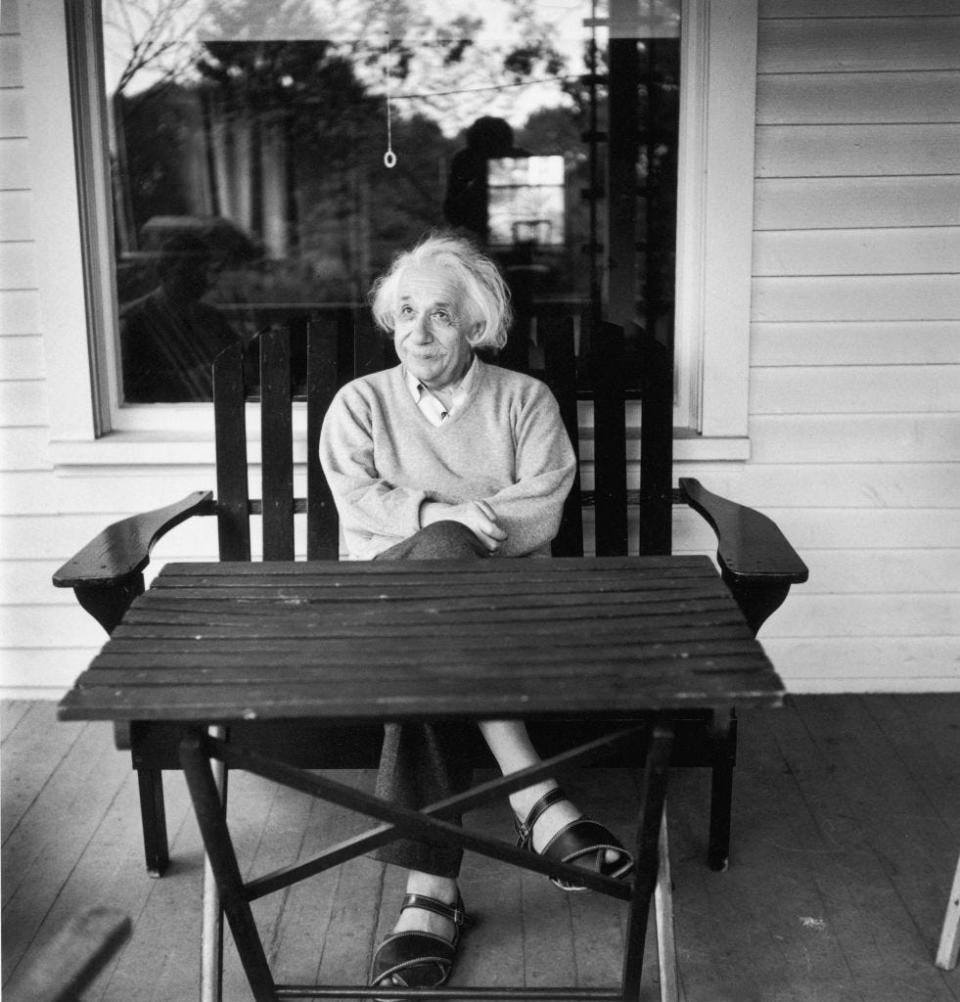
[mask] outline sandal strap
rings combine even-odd
[[[431,987],[439,987],[447,980],[453,965],[457,945],[431,933],[409,931],[390,935],[380,945],[374,955],[370,978],[370,984],[377,985],[384,980],[416,967],[436,966],[437,974]]]
[[[555,859],[561,862],[568,862],[591,853],[608,850],[612,850],[631,860],[631,855],[619,841],[605,826],[591,819],[583,817],[561,828],[540,851],[541,856]]]
[[[405,896],[401,907],[401,911],[407,908],[417,908],[431,912],[452,921],[458,930],[466,924],[468,918],[461,898],[459,896],[456,905],[451,905],[426,895],[412,893]]]
[[[536,801],[523,821],[517,820],[516,825],[518,836],[518,847],[523,848],[532,848],[532,835],[535,824],[548,808],[555,804],[568,799],[560,787],[554,787]]]

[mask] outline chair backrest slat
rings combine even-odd
[[[627,521],[626,474],[625,373],[624,328],[604,321],[594,331],[594,449],[595,465],[594,469],[596,522],[595,535],[597,556],[626,555],[628,546]]]
[[[672,552],[673,412],[674,393],[672,336],[661,341],[651,333],[638,331],[641,366],[641,454],[639,520],[639,555],[668,555]]]
[[[261,437],[261,458],[263,514],[263,555],[265,560],[292,560],[294,556],[292,416],[290,333],[286,328],[277,328],[260,335]]]
[[[327,409],[337,389],[342,340],[346,326],[342,323],[337,327],[311,322],[307,329],[307,557],[312,560],[320,559],[337,560],[339,551],[339,524],[333,497],[319,463],[319,442],[321,426]]]
[[[244,348],[238,343],[223,351],[216,359],[213,369],[213,384],[217,478],[217,510],[220,559],[227,561],[246,561],[251,560],[249,518],[249,493],[247,475],[247,448],[245,424]]]
[[[554,556],[583,556],[583,524],[579,456],[579,428],[576,377],[576,361],[574,337],[574,319],[569,316],[550,316],[543,319],[538,326],[544,351],[545,380],[558,401],[562,419],[577,457],[577,464],[574,481],[566,501],[559,531],[551,546]]]

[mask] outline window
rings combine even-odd
[[[462,88],[474,103],[420,82],[410,65],[413,56],[383,37],[379,47],[349,66],[366,122],[350,148],[347,119],[329,158],[346,164],[337,177],[295,161],[283,136],[298,128],[272,100],[272,93],[301,86],[304,66],[331,70],[333,50],[357,44],[357,38],[294,38],[222,36],[196,41],[206,61],[201,73],[195,49],[191,58],[193,83],[149,82],[125,99],[157,130],[159,146],[165,170],[136,167],[139,187],[104,192],[97,151],[113,147],[115,168],[121,159],[108,110],[78,84],[74,90],[81,183],[87,268],[84,301],[92,331],[101,428],[173,430],[195,426],[197,404],[143,407],[124,387],[121,325],[137,301],[149,295],[157,266],[178,255],[215,286],[204,297],[245,338],[277,303],[301,316],[316,309],[359,308],[367,281],[383,263],[385,248],[394,249],[437,219],[436,202],[449,185],[449,168],[478,109],[512,115],[515,144],[533,155],[564,158],[563,248],[560,254],[556,209],[550,227],[531,219],[510,231],[510,248],[546,261],[551,281],[537,296],[589,300],[589,269],[574,257],[591,238],[589,199],[580,199],[595,137],[570,136],[569,88],[557,90],[560,104],[516,111],[518,99],[546,74],[583,88],[592,82],[579,63],[566,75],[542,37],[531,28],[539,48],[511,51],[513,82],[465,86],[481,70],[474,63]],[[664,256],[669,268],[676,257],[680,281],[659,281],[671,310],[674,284],[681,289],[678,308],[680,422],[706,434],[735,440],[745,435],[746,313],[740,308],[740,330],[730,333],[724,322],[735,311],[729,289],[749,303],[749,267],[736,286],[727,283],[720,313],[708,312],[717,271],[750,258],[730,254],[730,241],[749,244],[749,172],[741,170],[745,159],[752,164],[752,115],[744,116],[742,98],[752,99],[753,71],[743,51],[752,56],[756,26],[756,6],[742,0],[711,16],[710,5],[685,4],[685,25],[699,43],[684,42],[684,79],[695,81],[696,93],[675,94],[681,140],[654,152],[672,157],[681,215],[678,245]],[[101,26],[85,5],[69,4],[75,81],[97,79],[84,71],[98,65]],[[378,191],[352,170],[360,151],[396,154],[397,165],[380,172],[386,189]],[[611,28],[591,19],[581,5],[570,4],[579,49]],[[480,48],[475,38],[447,33],[422,73],[435,72],[458,46]],[[56,0],[40,0],[29,16],[36,26],[57,21]],[[725,229],[727,244],[718,254],[719,221],[737,211],[737,225]],[[713,406],[722,396],[710,387],[715,372],[736,399]],[[237,112],[254,99],[259,102],[256,130]],[[707,379],[700,361],[716,343],[719,363]],[[416,99],[433,102],[433,116],[397,107]],[[145,108],[160,88],[167,90],[163,114]],[[101,269],[114,244],[117,273]],[[346,222],[334,211],[347,197],[350,209]],[[710,140],[734,120],[739,124],[717,143]],[[184,401],[203,396],[203,387],[185,391]],[[679,43],[671,46],[673,66],[680,60]],[[718,335],[703,336],[716,317]],[[205,85],[207,78],[222,81],[219,91]],[[258,76],[267,60],[269,86]],[[728,156],[731,143],[739,144],[739,156]],[[192,122],[197,132],[192,139],[183,126]],[[178,198],[159,199],[164,187]],[[702,166],[715,165],[706,182]],[[322,242],[337,241],[335,255]],[[169,157],[177,147],[190,156]],[[573,282],[555,281],[567,271]],[[649,263],[641,252],[638,269]]]

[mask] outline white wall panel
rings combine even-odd
[[[0,189],[13,190],[29,189],[30,185],[29,147],[27,140],[22,138],[10,138],[0,137]],[[0,67],[3,67],[3,39],[0,37]]]
[[[923,175],[940,175],[956,173],[957,151],[960,147],[960,124],[906,124],[872,125],[831,125],[757,126],[756,166],[758,177],[807,177]]]
[[[960,423],[955,412],[950,414],[875,414],[758,416],[751,419],[752,463],[906,463],[913,462],[935,464],[960,461]],[[809,490],[810,497],[816,493],[817,487],[814,483]],[[804,498],[798,498],[796,503],[803,504]]]
[[[32,235],[32,197],[30,193],[25,191],[0,191],[0,239],[14,241],[31,239]]]
[[[759,0],[759,15],[761,19],[786,18],[832,18],[902,17],[907,11],[916,18],[957,14],[956,0],[910,0],[908,8],[902,0]]]
[[[834,17],[815,20],[789,18],[772,20],[762,19],[759,25],[758,73],[885,71],[940,70],[960,70],[960,16],[916,17],[905,16],[872,18]],[[842,0],[833,7],[834,14],[842,14]],[[901,5],[901,13],[907,12]]]
[[[751,363],[754,367],[767,366],[805,366],[855,364],[889,365],[960,364],[960,321],[875,322],[821,323],[790,322],[780,323],[753,323],[751,331]]]
[[[0,336],[0,379],[24,379],[33,380],[42,379],[45,374],[45,365],[41,335],[24,335],[22,336]]]
[[[20,87],[23,82],[22,50],[19,44],[19,39],[15,36],[0,35],[0,87]]]
[[[951,412],[960,400],[960,366],[869,366],[766,368],[753,371],[751,385],[751,413],[756,414],[833,414],[898,412]]]
[[[754,235],[753,275],[759,276],[941,274],[956,276],[960,271],[960,226],[936,226],[938,227],[860,228],[764,231]]]
[[[6,138],[13,137],[23,137],[27,135],[24,92],[20,89],[0,89],[0,135]]]
[[[761,76],[758,80],[757,107],[757,123],[762,125],[847,123],[854,124],[904,122],[956,122],[960,93],[960,73],[949,71],[906,73],[795,73]]]
[[[50,465],[46,448],[48,436],[47,428],[6,428],[0,427],[0,474],[13,470],[50,470]]]
[[[17,290],[13,291],[0,289],[0,335],[33,334],[41,331],[39,315],[39,298],[35,290]]]
[[[902,226],[960,226],[960,175],[912,176],[899,175],[890,177],[809,177],[758,179],[755,186],[755,230],[769,230],[862,227],[866,229]]]
[[[0,424],[7,426],[46,426],[48,422],[48,413],[46,399],[46,384],[41,379],[32,381],[0,381]]]
[[[869,276],[796,276],[771,278],[757,277],[753,283],[753,320],[763,322],[897,320],[955,320],[960,318],[960,286],[956,275],[900,275]]]
[[[762,631],[761,638],[765,648],[783,676],[789,692],[891,691],[914,692],[955,691],[960,683],[960,668],[956,638],[914,637],[903,638],[880,636],[857,638],[830,638],[826,639],[769,637]]]
[[[0,288],[7,290],[37,289],[37,281],[36,262],[33,243],[28,241],[0,243]],[[0,238],[6,236],[0,232]]]

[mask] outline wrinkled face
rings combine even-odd
[[[411,266],[400,275],[394,333],[394,344],[400,360],[417,379],[432,390],[437,391],[457,383],[465,374],[472,360],[472,349],[466,338],[478,326],[465,315],[462,291],[453,276],[442,269]]]

